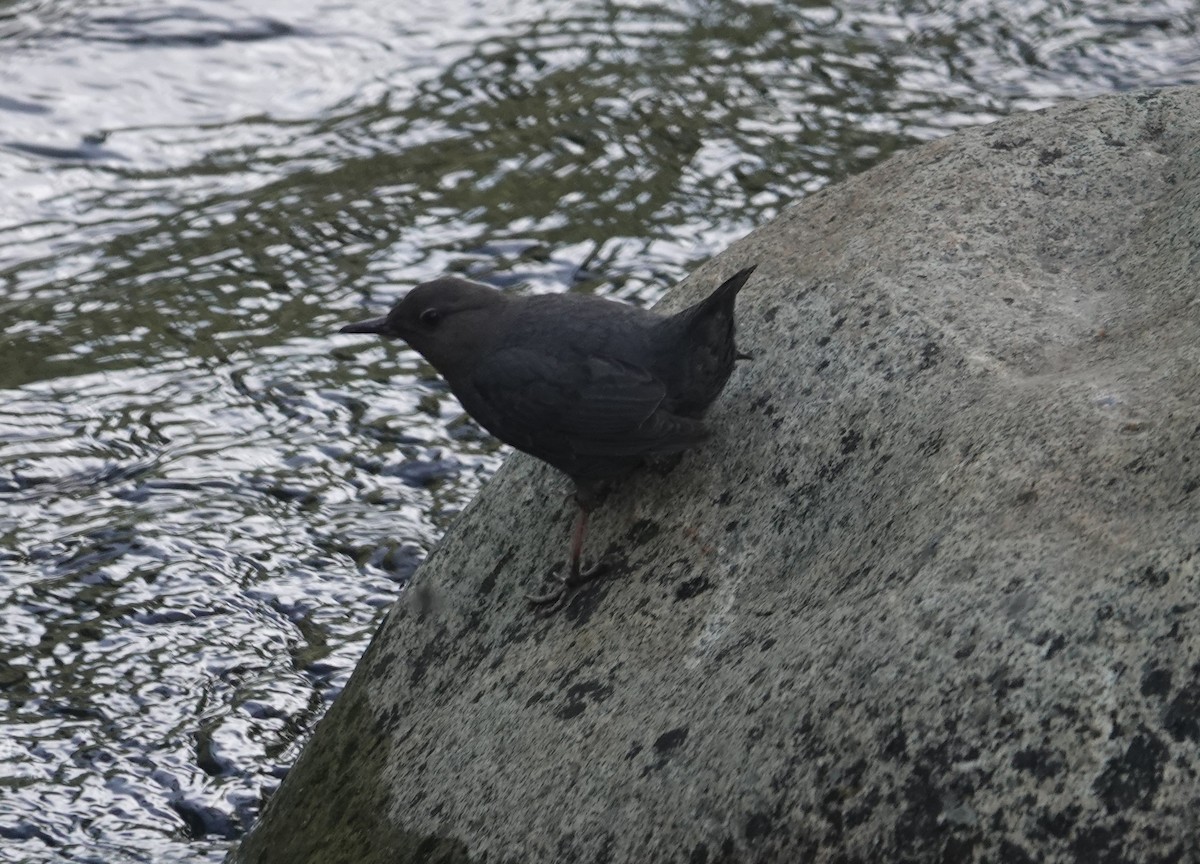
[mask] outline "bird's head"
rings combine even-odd
[[[339,330],[344,333],[372,333],[391,339],[403,339],[443,375],[451,374],[480,354],[493,337],[500,312],[508,299],[504,294],[486,285],[456,277],[443,277],[418,285],[397,303],[387,315],[346,325]]]

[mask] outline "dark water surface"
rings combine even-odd
[[[1195,2],[728,2],[551,2],[547,0],[102,2],[0,2],[0,836],[0,862],[216,862],[245,829],[347,677],[380,616],[457,512],[496,468],[504,453],[471,425],[416,355],[334,332],[339,323],[384,307],[409,285],[447,270],[525,291],[593,291],[648,305],[685,272],[801,197],[922,140],[1071,97],[1200,80]]]

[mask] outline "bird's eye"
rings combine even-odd
[[[419,317],[420,322],[425,326],[429,328],[435,327],[440,321],[442,316],[439,310],[435,308],[428,308],[421,313]]]

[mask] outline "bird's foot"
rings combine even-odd
[[[527,593],[526,598],[535,613],[544,616],[550,616],[563,607],[577,589],[600,576],[609,569],[609,562],[602,559],[586,569],[574,569],[566,575],[552,575],[545,580],[551,584],[547,590],[540,593]]]
[[[647,468],[657,475],[665,477],[671,473],[680,463],[684,457],[683,452],[671,454],[653,456],[646,458],[645,462]]]

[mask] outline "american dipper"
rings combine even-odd
[[[608,487],[648,461],[661,461],[700,442],[708,435],[700,418],[727,382],[739,354],[734,343],[734,299],[757,265],[738,271],[701,302],[669,317],[594,296],[563,294],[512,297],[479,283],[448,275],[416,286],[384,316],[347,325],[339,332],[376,334],[405,340],[441,374],[468,414],[498,439],[552,465],[572,478],[579,510],[572,535],[567,576],[556,577],[558,586],[540,595],[528,595],[530,603],[556,609],[570,589],[594,576],[597,570],[581,571],[582,546],[590,512],[600,503]]]

